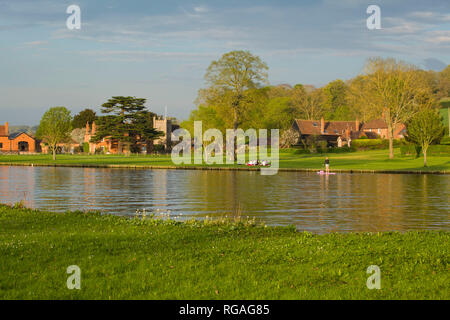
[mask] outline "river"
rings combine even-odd
[[[141,170],[86,168],[29,167],[0,166],[0,202],[11,204],[21,201],[28,207],[53,211],[77,210],[92,211],[122,215],[134,215],[137,210],[145,209],[149,212],[168,213],[177,219],[231,216],[255,217],[269,225],[294,225],[298,230],[316,233],[365,231],[450,230],[449,218],[450,206],[450,175],[386,174],[356,174],[344,173],[331,176],[320,176],[314,173],[296,172],[281,172],[274,176],[262,176],[257,172],[182,170]]]

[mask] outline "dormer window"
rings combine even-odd
[[[313,122],[313,126],[316,127],[319,125],[315,122]]]

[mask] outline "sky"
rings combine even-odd
[[[450,63],[450,1],[446,0],[379,0],[301,1],[231,0],[223,1],[126,0],[70,1],[60,0],[0,0],[0,124],[7,121],[12,125],[37,125],[43,113],[52,106],[66,106],[74,114],[87,107],[99,111],[102,103],[112,96],[122,95],[146,98],[148,109],[162,115],[166,106],[169,115],[185,120],[195,107],[194,102],[200,88],[205,87],[204,74],[211,61],[219,59],[222,54],[234,50],[249,50],[268,64],[270,84],[311,84],[319,87],[335,79],[347,80],[362,72],[365,61],[371,57],[392,57],[412,63],[424,69],[440,70]],[[67,7],[74,4],[81,8],[81,29],[69,30],[66,25]],[[381,10],[381,29],[369,30],[366,25],[368,5],[377,4]]]

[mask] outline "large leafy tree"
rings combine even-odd
[[[388,128],[389,152],[389,156],[392,160],[394,156],[393,143],[394,131],[398,124],[405,123],[421,110],[432,107],[434,103],[432,91],[423,77],[422,78],[415,67],[394,59],[387,59],[376,58],[369,59],[366,65],[366,73],[363,77],[364,86],[360,96],[364,97],[360,103],[365,103],[364,107],[369,108],[380,118],[383,116]]]
[[[118,142],[118,153],[124,153],[124,144],[130,152],[132,151],[138,140],[147,142],[151,139],[160,135],[158,131],[154,130],[151,119],[153,114],[147,111],[145,105],[146,99],[127,96],[115,96],[102,105],[101,112],[106,115],[98,117],[96,134],[91,139],[92,142],[97,142],[106,137]]]
[[[438,78],[438,98],[450,98],[450,65],[448,65],[445,69],[440,72]]]
[[[325,97],[322,89],[311,89],[307,90],[303,85],[296,85],[293,90],[292,95],[292,102],[294,106],[302,118],[309,120],[314,120],[319,118],[324,115],[324,107]]]
[[[348,102],[347,100],[348,96],[347,92],[348,88],[345,82],[341,80],[336,80],[331,82],[323,88],[324,100],[324,117],[329,120],[350,120],[354,119],[355,115],[353,114],[348,106]]]
[[[88,122],[90,126],[96,119],[96,114],[93,110],[89,109],[85,109],[74,116],[72,123],[73,130],[74,129],[81,128],[85,127]]]
[[[223,55],[220,59],[211,63],[206,72],[205,78],[210,87],[206,90],[202,91],[207,100],[214,101],[216,105],[221,105],[225,112],[231,117],[233,128],[236,130],[242,122],[243,109],[249,101],[249,95],[250,89],[256,89],[267,82],[267,74],[268,66],[259,57],[252,54],[248,51],[233,51]]]
[[[39,128],[36,133],[37,138],[41,140],[48,145],[53,154],[53,160],[56,160],[56,154],[57,144],[66,142],[70,140],[71,127],[72,119],[70,111],[64,107],[53,107],[48,110],[43,116],[40,122]]]
[[[427,109],[421,111],[414,116],[408,121],[406,125],[407,129],[407,139],[412,142],[420,146],[421,146],[422,152],[424,156],[424,166],[427,167],[427,151],[430,145],[433,143],[440,141],[440,140],[444,134],[444,127],[442,124],[442,120],[438,112],[434,109]]]
[[[153,140],[163,135],[163,132],[157,130],[153,128],[153,117],[157,115],[153,113],[146,110],[141,111],[136,113],[132,123],[133,125],[130,131],[130,135],[132,138],[132,150],[137,151],[138,149],[137,143],[145,144],[146,146],[147,153],[150,153],[152,145]]]
[[[218,114],[217,107],[213,106],[208,106],[200,105],[197,109],[192,111],[190,115],[188,120],[182,122],[181,127],[189,131],[192,137],[194,134],[194,121],[202,121],[202,127],[203,131],[214,128],[219,130],[224,134],[226,129],[225,122]]]

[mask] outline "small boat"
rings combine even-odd
[[[336,175],[336,173],[332,172],[326,173],[328,172],[323,171],[319,171],[318,173],[317,171],[317,174],[322,175]]]

